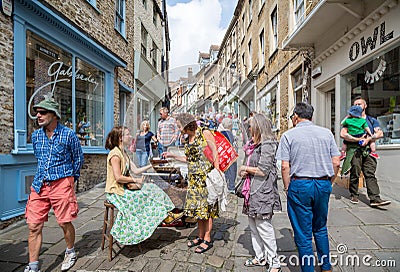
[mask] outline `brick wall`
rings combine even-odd
[[[0,13],[0,24],[2,31],[0,31],[0,83],[0,134],[2,138],[0,146],[0,153],[10,153],[13,147],[14,135],[13,131],[14,129],[14,116],[13,112],[14,108],[13,102],[14,90],[14,83],[13,79],[14,75],[13,57],[14,59],[13,50],[13,31],[12,18]]]

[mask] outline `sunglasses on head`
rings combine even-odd
[[[37,115],[39,113],[41,115],[45,115],[50,112],[46,110],[37,110],[36,113]]]

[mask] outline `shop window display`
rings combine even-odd
[[[394,144],[400,144],[400,65],[399,56],[400,47],[397,47],[382,54],[370,61],[366,64],[347,75],[347,79],[351,86],[351,96],[352,102],[356,96],[361,96],[367,100],[368,107],[367,114],[377,118],[384,133],[384,137],[377,142],[381,145]]]
[[[27,119],[27,143],[31,143],[31,135],[36,128],[35,115],[32,107],[46,97],[53,97],[59,104],[62,118],[59,122],[75,130],[83,146],[104,146],[104,73],[77,57],[31,32],[27,30],[26,71],[26,96],[28,108]],[[75,67],[74,72],[72,62]]]

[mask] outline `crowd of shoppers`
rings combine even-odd
[[[137,244],[147,239],[175,207],[170,198],[160,187],[144,180],[143,173],[153,168],[148,159],[152,156],[151,140],[158,144],[158,156],[168,159],[172,158],[188,164],[188,186],[183,210],[184,216],[197,219],[198,235],[186,243],[189,248],[195,247],[194,253],[204,253],[213,247],[212,235],[213,219],[219,218],[219,203],[209,204],[206,177],[214,169],[219,170],[218,149],[212,131],[218,129],[237,149],[237,134],[243,134],[244,163],[238,169],[236,161],[224,173],[229,191],[233,193],[237,178],[245,180],[242,191],[244,198],[242,212],[248,216],[252,244],[255,256],[245,261],[244,266],[268,266],[268,271],[281,271],[274,230],[271,220],[274,212],[282,210],[277,181],[277,160],[281,161],[281,170],[284,192],[287,196],[287,209],[300,259],[301,271],[314,271],[314,256],[312,241],[314,236],[318,260],[322,271],[331,271],[327,219],[332,184],[338,172],[340,163],[340,153],[331,131],[312,123],[313,107],[306,103],[297,103],[290,117],[293,127],[281,135],[279,143],[270,120],[263,114],[252,112],[241,123],[237,115],[209,112],[207,116],[195,117],[187,112],[171,116],[167,108],[161,108],[156,134],[150,131],[150,123],[146,120],[141,123],[140,129],[134,138],[138,166],[133,162],[127,148],[133,145],[129,127],[120,126],[114,127],[107,136],[105,147],[109,152],[107,159],[106,199],[120,210],[110,234],[123,245]],[[52,99],[47,99],[33,106],[39,127],[32,135],[32,143],[38,166],[27,205],[25,214],[29,232],[28,246],[29,262],[24,272],[39,272],[39,254],[42,242],[42,229],[52,207],[58,222],[63,231],[67,247],[61,270],[66,271],[74,265],[77,259],[74,247],[75,239],[75,229],[71,222],[77,218],[78,210],[74,187],[83,163],[83,154],[78,137],[72,130],[60,124],[59,105]],[[340,136],[347,142],[347,159],[350,164],[350,202],[358,204],[358,183],[360,172],[364,173],[371,207],[390,205],[390,200],[381,200],[379,188],[375,175],[377,160],[371,153],[370,145],[383,136],[379,123],[376,119],[366,114],[367,102],[359,96],[354,102],[353,112],[359,112],[356,117],[363,119],[363,128],[368,127],[369,135],[358,136],[348,132],[348,125],[343,125]],[[168,147],[183,145],[184,155],[168,151]],[[211,150],[214,159],[210,160],[203,154],[207,145]],[[355,149],[350,155],[349,148]]]

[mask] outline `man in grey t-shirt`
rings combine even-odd
[[[295,127],[282,135],[277,152],[276,159],[282,161],[282,177],[285,191],[287,191],[287,211],[294,233],[294,238],[298,249],[302,271],[314,271],[314,257],[312,243],[312,235],[314,235],[318,256],[318,261],[321,265],[322,271],[331,271],[331,267],[329,255],[329,243],[326,224],[327,219],[329,199],[332,188],[332,182],[338,171],[340,162],[339,158],[340,154],[331,131],[325,128],[314,125],[311,121],[314,110],[312,106],[306,103],[297,103],[291,116],[291,120]]]

